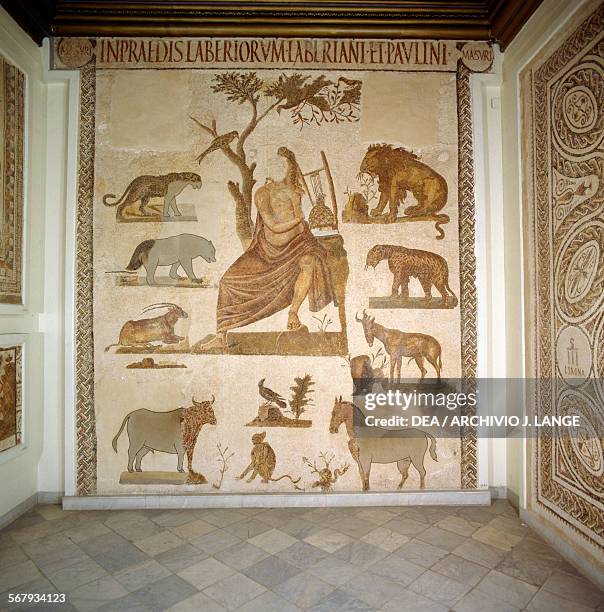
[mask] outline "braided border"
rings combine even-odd
[[[75,341],[76,347],[75,361],[76,377],[76,446],[77,476],[76,489],[78,495],[90,495],[96,492],[97,451],[94,397],[93,301],[93,205],[95,126],[96,70],[93,62],[81,68],[80,103],[79,163],[79,176],[76,217],[76,333]]]
[[[472,117],[472,110],[470,84],[470,71],[463,63],[459,61],[456,80],[458,113],[458,194],[459,228],[460,286],[462,379],[475,379],[477,369],[477,332],[476,321],[477,315],[475,237],[475,212]],[[463,489],[475,489],[478,485],[477,447],[477,435],[475,427],[462,427],[461,432],[461,485]]]

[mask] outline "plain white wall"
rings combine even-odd
[[[37,466],[43,447],[43,417],[45,409],[44,386],[44,338],[39,329],[40,313],[44,312],[44,254],[45,192],[46,133],[46,89],[42,81],[42,52],[0,7],[0,52],[26,74],[25,125],[25,162],[24,191],[25,204],[24,227],[24,282],[25,306],[0,305],[0,342],[11,342],[23,338],[26,342],[23,379],[23,444],[0,454],[0,481],[2,488],[0,499],[0,517],[38,492]]]
[[[24,270],[25,306],[0,306],[0,342],[24,338],[26,342],[23,387],[24,445],[0,454],[0,481],[2,488],[0,499],[0,517],[39,492],[41,501],[58,501],[65,490],[65,430],[65,397],[73,397],[71,369],[73,356],[72,309],[64,306],[72,303],[73,247],[73,218],[77,181],[77,124],[79,96],[79,73],[75,71],[50,72],[48,40],[41,49],[27,36],[4,10],[0,8],[0,51],[26,74],[25,220],[24,225],[25,259]]]

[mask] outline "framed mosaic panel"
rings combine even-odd
[[[0,56],[0,131],[0,304],[23,304],[22,288],[23,244],[23,183],[24,161],[24,111],[25,79],[24,74],[6,58]]]
[[[474,176],[470,82],[472,72],[489,70],[493,53],[489,44],[458,41],[388,41],[308,39],[66,39],[53,40],[54,67],[81,69],[80,145],[77,220],[76,355],[77,494],[291,492],[389,490],[400,488],[473,489],[477,487],[476,431],[465,427],[458,438],[435,439],[420,431],[415,462],[405,460],[410,451],[385,441],[383,461],[363,463],[364,441],[350,438],[352,379],[360,362],[376,377],[473,378],[476,374],[476,304],[474,234]],[[404,330],[422,346],[402,361],[382,339],[387,329]]]
[[[4,344],[0,336],[0,453],[17,446],[22,443],[22,375],[23,345],[19,345],[10,343]]]
[[[554,428],[545,428],[531,443],[529,508],[562,531],[576,544],[588,549],[601,560],[604,549],[604,458],[602,443],[604,428],[604,396],[602,386],[604,374],[604,6],[601,2],[588,2],[524,70],[521,76],[523,117],[524,202],[527,221],[529,267],[527,278],[529,323],[528,334],[530,374],[539,380],[529,406],[539,417],[579,415],[582,424],[572,436],[562,435]]]

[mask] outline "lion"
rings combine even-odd
[[[444,178],[427,165],[421,162],[418,156],[402,147],[396,148],[388,144],[374,144],[369,147],[360,165],[360,174],[366,174],[378,179],[378,185],[380,196],[378,205],[370,211],[370,216],[380,216],[389,202],[389,210],[386,220],[393,221],[397,218],[399,203],[403,202],[408,192],[412,193],[417,201],[417,205],[407,207],[404,211],[405,215],[411,217],[434,217],[447,203],[448,187]]]
[[[143,175],[136,178],[130,183],[120,198],[111,203],[107,199],[118,197],[113,194],[106,194],[103,198],[103,204],[110,207],[117,206],[116,217],[118,219],[155,216],[155,212],[147,210],[146,206],[151,198],[164,198],[162,217],[169,217],[171,209],[176,217],[181,215],[176,203],[176,198],[186,187],[191,186],[195,189],[199,189],[202,184],[201,178],[198,174],[190,172],[178,172],[159,176],[149,175]],[[139,207],[133,206],[137,201],[141,201]]]

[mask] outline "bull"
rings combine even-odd
[[[119,437],[126,426],[129,439],[128,458],[128,472],[142,472],[141,461],[150,451],[158,451],[177,455],[178,459],[177,468],[179,472],[185,472],[183,467],[185,452],[188,460],[188,472],[192,472],[192,457],[198,434],[204,424],[213,425],[217,423],[213,408],[215,397],[210,401],[197,402],[192,397],[192,405],[186,408],[182,407],[168,412],[159,412],[146,409],[138,409],[127,414],[123,420],[120,428],[112,441],[113,450],[117,453],[117,445]]]

